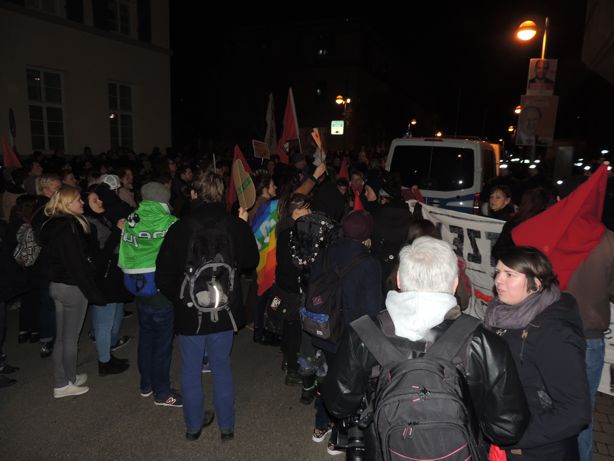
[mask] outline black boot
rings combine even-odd
[[[113,359],[108,362],[104,363],[99,361],[98,364],[99,372],[99,376],[103,376],[122,373],[128,369],[129,365],[125,363],[121,363],[113,362]]]
[[[129,360],[128,359],[120,358],[117,357],[112,354],[110,354],[111,358],[111,362],[122,364],[128,364]]]
[[[315,375],[311,375],[309,376],[303,376],[303,386],[300,399],[300,403],[307,405],[311,404],[315,398],[317,394],[317,381]]]

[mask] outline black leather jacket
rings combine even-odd
[[[479,425],[481,436],[491,442],[501,446],[511,445],[520,440],[529,421],[530,416],[523,388],[518,376],[513,358],[504,340],[480,324],[476,330],[470,343],[465,369],[473,410],[475,425]],[[358,411],[363,397],[367,391],[372,370],[378,363],[352,328],[348,328],[343,336],[334,362],[330,366],[323,388],[322,394],[327,408],[334,417],[341,418],[350,417]],[[387,326],[382,327],[382,313],[379,314],[380,327],[394,346],[411,358],[423,355],[426,347],[425,342],[414,342],[394,335]],[[448,313],[446,320],[431,330],[434,342],[445,331],[459,314],[459,309],[455,308]]]

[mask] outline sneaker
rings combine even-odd
[[[84,394],[89,391],[89,387],[85,386],[77,386],[69,382],[69,384],[63,387],[55,388],[53,392],[54,394],[54,398],[61,398],[71,396],[76,396]]]
[[[7,363],[5,363],[0,366],[0,374],[10,374],[15,372],[19,370],[21,368],[14,366],[13,366]]]
[[[334,456],[344,454],[345,452],[344,450],[338,447],[334,443],[329,441],[327,446],[327,450],[328,454]]]
[[[332,428],[329,426],[328,428],[322,429],[318,428],[314,428],[312,436],[312,440],[317,443],[321,443],[325,438],[326,436],[332,432]]]
[[[205,411],[204,413],[203,422],[201,428],[196,432],[186,432],[185,436],[188,441],[194,441],[198,439],[202,433],[202,429],[207,427],[212,424],[216,414],[212,411]]]
[[[153,391],[151,390],[141,390],[140,393],[141,397],[142,397],[146,398],[151,396],[153,393]]]
[[[124,319],[126,319],[132,317],[134,314],[134,312],[130,311],[124,310]]]
[[[30,332],[28,331],[20,331],[18,334],[18,344],[22,344],[28,342],[30,337]]]
[[[76,386],[81,386],[85,384],[87,382],[88,376],[86,373],[79,373],[81,374],[76,374],[75,382],[73,384]]]
[[[39,342],[40,340],[40,334],[37,332],[31,332],[29,335],[29,342],[34,344]]]
[[[211,370],[209,362],[205,362],[207,363],[203,363],[201,371],[203,373],[211,373]]]
[[[120,362],[111,360],[105,363],[99,361],[98,364],[99,376],[104,376],[118,374],[125,372],[129,368],[129,364],[124,362]]]
[[[221,442],[224,443],[228,442],[234,439],[234,430],[230,429],[232,430],[222,430],[221,433]]]
[[[174,407],[179,408],[183,407],[183,403],[181,395],[172,391],[167,398],[163,400],[155,400],[155,405],[160,406]]]
[[[53,346],[51,342],[41,342],[40,353],[40,357],[42,358],[46,358],[52,355],[53,351]]]
[[[133,337],[129,336],[123,336],[121,337],[120,337],[116,344],[111,348],[112,353],[113,352],[123,347],[129,343]]]
[[[291,386],[292,385],[302,385],[302,379],[301,375],[297,372],[292,370],[288,370],[286,374],[285,381],[285,385]]]

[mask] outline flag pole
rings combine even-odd
[[[296,126],[297,139],[299,148],[299,151],[302,155],[302,147],[300,138],[300,134],[297,116],[296,112],[296,108],[292,87],[288,90],[290,91],[290,95],[292,102],[292,107],[294,118],[294,119]]]

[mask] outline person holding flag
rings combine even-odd
[[[254,328],[253,341],[265,345],[276,343],[270,336],[264,333],[264,313],[270,289],[275,279],[276,257],[276,235],[275,228],[279,220],[278,203],[276,196],[276,187],[268,170],[257,170],[253,178],[257,195],[256,202],[248,214],[248,222],[252,229],[258,246],[259,258],[257,269],[258,298],[254,306],[253,314]]]

